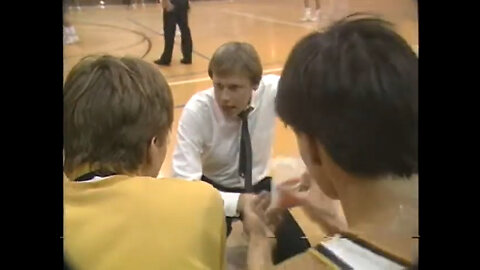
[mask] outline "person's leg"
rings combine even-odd
[[[304,15],[301,19],[301,21],[306,21],[310,20],[311,13],[311,9],[309,5],[309,0],[304,0]]]
[[[275,233],[277,241],[277,246],[273,253],[273,260],[274,264],[278,264],[298,254],[303,252],[312,246],[306,238],[304,233],[289,211],[288,210],[284,216],[282,221],[277,228]]]
[[[64,12],[63,19],[63,25],[64,27],[68,27],[72,26],[71,22],[69,21],[66,14]]]
[[[75,43],[79,41],[78,35],[77,34],[75,28],[68,18],[68,13],[69,1],[64,1],[63,6],[63,21],[64,39],[64,43],[67,45]]]
[[[314,17],[310,18],[314,21],[318,20],[320,16],[320,0],[315,0],[315,8]]]
[[[181,62],[185,64],[191,64],[192,60],[192,41],[191,32],[188,23],[188,7],[182,7],[182,9],[178,11],[178,25],[180,29],[181,35],[181,48],[182,50],[183,58]]]
[[[164,50],[160,59],[156,60],[155,63],[161,65],[169,65],[171,61],[173,50],[174,42],[174,38],[176,22],[175,16],[174,12],[167,12],[164,8],[163,13],[163,19],[164,41]]]
[[[277,228],[275,233],[277,241],[277,246],[273,253],[273,259],[275,265],[302,252],[309,248],[310,248],[310,244],[306,238],[302,230],[288,210],[285,215],[282,221]],[[271,177],[267,177],[258,183],[253,187],[256,194],[262,191],[271,191]]]
[[[271,186],[272,178],[267,176],[268,177],[266,177],[253,186],[253,189],[254,193],[258,194],[259,193],[262,191],[266,191],[270,192],[271,190]]]
[[[137,5],[136,4],[136,0],[129,0],[129,8],[135,9]]]

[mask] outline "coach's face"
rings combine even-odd
[[[237,75],[219,76],[213,73],[212,78],[214,87],[215,99],[218,105],[222,111],[225,116],[229,118],[236,116],[241,112],[246,109],[249,104],[252,94],[252,92],[258,88],[258,84],[252,84],[250,80],[247,76],[243,75]]]

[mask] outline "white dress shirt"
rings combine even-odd
[[[244,188],[244,179],[239,176],[238,168],[240,147],[241,119],[226,119],[214,98],[214,87],[197,93],[186,104],[179,122],[177,136],[177,143],[173,156],[173,173],[175,177],[191,180],[198,179],[203,175],[225,187]],[[257,90],[253,91],[251,102],[253,108],[248,117],[248,124],[252,147],[252,184],[254,185],[268,175],[268,165],[271,155],[275,124],[275,100],[279,76],[275,75],[264,75]],[[223,199],[226,216],[237,216],[237,204],[240,193],[234,193],[220,192]]]

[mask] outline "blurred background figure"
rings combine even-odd
[[[170,65],[173,51],[174,42],[176,26],[180,27],[181,37],[181,48],[183,56],[180,62],[183,64],[192,64],[192,38],[188,22],[189,2],[188,0],[162,0],[163,14],[164,47],[162,55],[159,59],[154,61],[154,64],[166,66]]]
[[[75,43],[79,41],[79,38],[76,32],[75,28],[68,19],[68,11],[70,4],[70,0],[63,0],[63,28],[64,40],[64,44],[67,45]]]
[[[316,21],[320,15],[320,0],[314,0],[315,4],[315,10],[313,14],[310,5],[310,0],[304,0],[304,7],[305,7],[304,11],[304,15],[300,20],[304,22],[309,21]]]
[[[348,15],[349,13],[349,5],[348,0],[323,0],[321,4],[319,0],[314,1],[310,0],[304,0],[304,16],[300,19],[303,23],[308,21],[313,22],[318,21],[322,25],[327,25]],[[313,4],[310,2],[315,2],[315,8],[313,11]]]
[[[144,7],[145,7],[145,5],[144,0],[129,0],[129,8],[134,9],[138,8],[137,7],[137,5]]]

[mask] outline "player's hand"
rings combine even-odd
[[[268,192],[263,192],[258,195],[247,201],[244,207],[243,216],[243,223],[244,231],[249,235],[264,237],[273,237],[273,232],[275,231],[275,227],[276,223],[272,221],[271,217],[267,216],[266,211],[270,203],[270,196]]]
[[[301,176],[302,188],[297,192],[290,194],[298,201],[302,208],[309,217],[320,225],[330,234],[334,234],[346,230],[347,226],[345,216],[341,215],[339,202],[328,197],[321,189],[312,177],[307,172]]]

